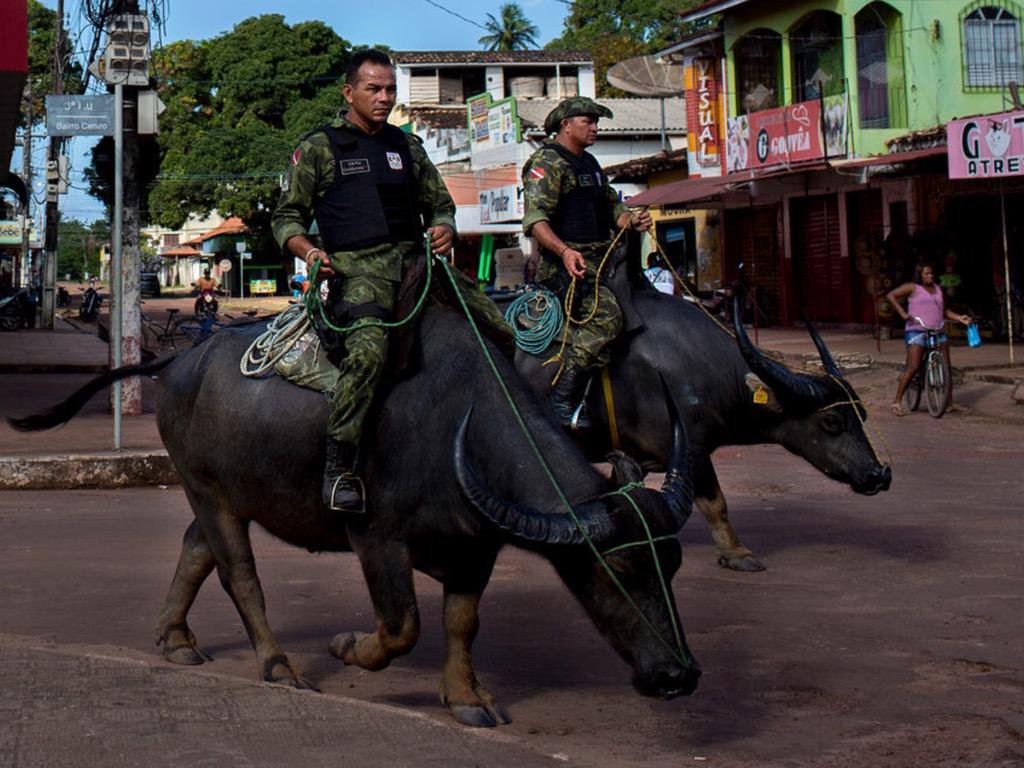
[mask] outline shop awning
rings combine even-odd
[[[853,159],[849,160],[837,160],[832,162],[833,166],[840,169],[886,166],[925,160],[938,157],[945,157],[947,153],[947,147],[943,145],[921,149]]]
[[[677,205],[712,199],[724,191],[731,182],[728,176],[688,179],[654,187],[648,190],[631,197],[624,202],[630,207],[643,206]]]

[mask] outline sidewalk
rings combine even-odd
[[[122,419],[122,452],[113,452],[113,421],[109,411],[109,391],[97,393],[74,419],[59,430],[20,434],[6,424],[6,418],[40,412],[61,401],[106,368],[107,344],[59,319],[57,329],[0,333],[0,469],[0,489],[109,487],[174,483],[175,476],[159,436],[155,416],[155,381],[143,378],[143,415]],[[1024,381],[1024,365],[1008,369],[1006,345],[985,344],[978,348],[954,347],[952,357],[956,373],[955,401],[969,409],[969,416],[1024,424],[1024,407],[1012,401],[1013,381]],[[851,381],[871,408],[886,410],[894,389],[897,372],[903,368],[905,352],[901,339],[882,341],[880,353],[875,341],[869,335],[827,330],[821,333],[839,364],[847,368]],[[769,328],[758,332],[760,348],[782,354],[792,366],[816,370],[818,357],[809,335],[802,329]]]

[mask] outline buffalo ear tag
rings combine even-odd
[[[768,404],[768,393],[762,384],[756,390],[753,395],[753,401],[755,404],[763,406]]]

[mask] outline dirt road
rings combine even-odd
[[[689,643],[705,672],[695,696],[668,702],[644,700],[629,688],[629,671],[599,636],[544,561],[510,548],[501,557],[482,609],[482,630],[476,646],[477,671],[515,718],[502,732],[536,753],[593,766],[1024,766],[1024,575],[1019,543],[1024,537],[1021,428],[959,414],[939,421],[922,416],[880,419],[896,457],[894,489],[874,498],[857,497],[777,447],[730,449],[716,455],[739,535],[770,567],[764,574],[737,574],[718,568],[699,512],[684,530],[684,564],[674,584]],[[190,514],[182,491],[175,487],[118,491],[0,493],[0,632],[71,649],[100,646],[106,655],[164,667],[153,647],[152,629]],[[260,534],[255,547],[272,623],[292,657],[326,693],[410,709],[447,724],[436,697],[441,649],[438,587],[418,578],[424,633],[416,651],[376,674],[343,667],[325,652],[327,640],[341,629],[370,629],[373,613],[353,555],[313,556]],[[252,680],[258,671],[237,615],[215,578],[201,592],[190,621],[201,643],[216,661],[197,670],[174,668],[174,675],[214,673]]]

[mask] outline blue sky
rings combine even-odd
[[[424,0],[393,0],[386,2],[371,0],[342,0],[332,3],[303,0],[166,0],[168,12],[164,42],[188,38],[205,39],[229,30],[241,19],[267,13],[283,13],[289,24],[311,19],[322,20],[353,44],[385,44],[396,50],[479,49],[478,38],[485,32],[477,26],[447,13]],[[526,15],[540,30],[539,43],[543,45],[560,34],[569,6],[560,0],[518,0]],[[89,221],[106,216],[103,206],[80,189],[73,189],[61,199],[62,215]],[[502,0],[434,0],[439,4],[482,25],[488,13],[497,15]],[[83,186],[80,174],[93,141],[85,137],[72,141],[72,185]],[[35,174],[43,171],[42,141],[37,141],[34,156]],[[73,27],[76,21],[77,0],[64,0]],[[12,160],[12,168],[21,169],[20,149]],[[55,7],[55,0],[40,0],[49,7]],[[41,199],[41,189],[35,197]]]

